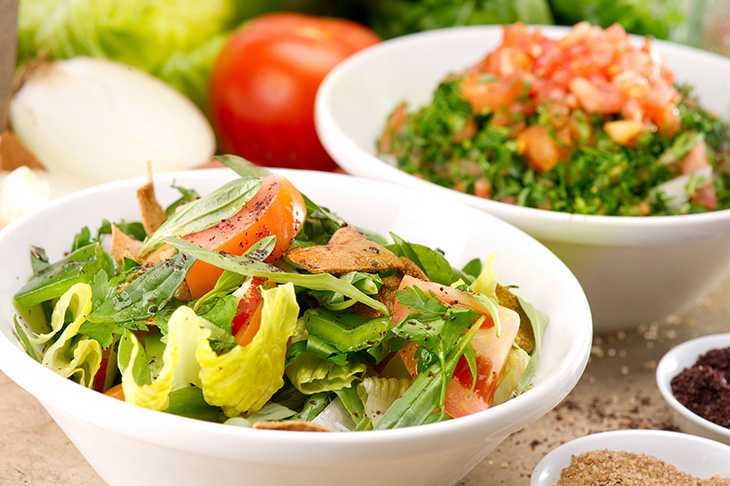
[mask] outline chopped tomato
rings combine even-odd
[[[232,322],[231,332],[237,340],[240,346],[244,346],[250,343],[260,327],[263,304],[263,298],[259,287],[267,283],[266,279],[259,277],[250,277],[237,291],[232,294],[238,298],[237,311]],[[276,283],[270,282],[268,286],[276,286]]]
[[[494,111],[501,105],[511,106],[511,114],[528,114],[547,101],[558,102],[571,109],[581,109],[590,114],[614,115],[626,112],[639,113],[658,128],[671,136],[679,129],[676,107],[680,97],[673,84],[673,75],[648,39],[641,48],[633,45],[627,33],[618,25],[605,29],[583,22],[574,26],[564,38],[556,40],[542,36],[539,31],[518,23],[504,27],[503,42],[483,60],[465,71],[461,88],[465,99],[471,103],[478,114],[484,107]],[[524,92],[518,93],[510,87],[524,86]],[[631,104],[631,111],[624,107]]]
[[[225,252],[236,255],[241,255],[251,246],[263,238],[272,235],[276,236],[275,248],[266,261],[273,261],[279,258],[289,246],[301,227],[306,216],[306,209],[302,196],[288,180],[280,175],[270,175],[262,179],[262,185],[258,193],[234,216],[208,229],[183,236],[184,239],[200,246],[220,252]],[[189,271],[186,279],[193,298],[198,298],[213,288],[223,270],[204,262],[198,260]]]
[[[472,414],[487,409],[491,406],[501,371],[506,361],[519,327],[519,317],[514,311],[499,306],[499,315],[502,332],[497,336],[494,324],[487,310],[481,302],[470,294],[451,287],[406,276],[402,281],[398,289],[415,286],[427,293],[433,292],[444,304],[463,306],[474,310],[486,316],[486,320],[471,341],[471,345],[476,355],[476,384],[473,394],[471,391],[474,380],[466,360],[462,355],[454,374],[446,389],[445,411],[452,417],[459,417]],[[411,343],[399,352],[404,363],[413,377],[417,376],[417,362],[414,358],[418,345]],[[393,314],[395,322],[399,322],[412,312],[396,302]]]
[[[121,383],[119,384],[114,386],[105,391],[104,394],[113,398],[123,401],[125,401],[125,399],[122,385]]]

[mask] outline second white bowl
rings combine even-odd
[[[399,102],[406,100],[412,108],[427,104],[437,84],[448,74],[474,64],[502,41],[501,26],[475,26],[424,32],[387,41],[355,54],[336,67],[322,83],[316,101],[316,120],[318,133],[326,149],[339,165],[351,174],[394,182],[462,202],[495,215],[519,227],[541,241],[564,261],[580,281],[589,299],[597,332],[609,331],[647,322],[690,307],[698,297],[706,295],[730,274],[730,210],[695,215],[642,218],[576,215],[522,207],[481,198],[436,185],[397,169],[376,156],[376,142],[390,113]],[[730,114],[730,59],[682,46],[657,41],[656,46],[676,75],[678,82],[694,85],[704,106],[720,114]],[[548,37],[563,37],[568,29],[563,27],[540,27]]]

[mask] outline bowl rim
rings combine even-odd
[[[535,399],[541,397],[544,402],[557,404],[555,390],[566,390],[565,395],[577,384],[589,358],[592,335],[592,321],[587,300],[580,285],[568,268],[536,240],[512,225],[468,206],[464,207],[452,201],[442,201],[488,220],[494,225],[522,233],[521,238],[527,238],[552,257],[566,274],[571,286],[571,294],[576,291],[575,312],[586,321],[574,329],[577,334],[575,345],[552,374],[521,395],[512,399],[508,407],[496,407],[480,413],[454,420],[422,426],[351,434],[329,434],[251,429],[203,421],[162,413],[125,403],[81,386],[56,374],[31,358],[24,350],[0,333],[0,369],[45,406],[82,418],[85,422],[126,435],[135,432],[123,424],[142,423],[148,428],[199,433],[242,440],[247,437],[255,437],[257,441],[277,443],[284,439],[287,443],[315,446],[323,444],[351,445],[376,444],[383,445],[385,439],[394,445],[406,443],[412,444],[416,439],[457,437],[461,434],[472,435],[484,423],[503,424],[493,429],[505,437],[514,431],[515,420],[504,420],[512,416],[530,417],[532,422],[544,413],[534,411]],[[0,232],[0,242],[14,233],[15,228],[31,223],[45,211],[116,188],[139,187],[149,181],[149,177],[143,176],[92,187],[61,197],[13,222]],[[324,179],[343,183],[346,177],[354,184],[385,189],[389,187],[404,191],[402,187],[389,183],[340,174],[284,169],[273,169],[297,182],[296,177]],[[229,169],[213,168],[158,174],[154,178],[156,184],[167,182],[192,183],[190,178],[223,181],[235,176]],[[121,425],[110,424],[109,414],[124,418]],[[427,198],[410,188],[404,189],[415,197]],[[429,441],[421,440],[423,450],[433,449]],[[560,376],[565,372],[571,377],[566,381]],[[156,438],[144,437],[148,442],[156,443]],[[166,447],[171,447],[167,441],[163,441]]]
[[[690,422],[719,436],[724,437],[730,440],[730,429],[714,423],[696,414],[683,405],[674,395],[671,389],[671,380],[681,372],[685,366],[692,366],[700,356],[710,350],[730,347],[730,332],[701,336],[684,342],[671,349],[662,357],[657,366],[655,375],[657,386],[663,398],[674,411]],[[689,365],[682,365],[686,360]]]
[[[393,49],[402,48],[421,43],[425,39],[433,39],[475,35],[494,35],[502,31],[503,25],[475,25],[437,29],[405,35],[378,43],[349,56],[330,71],[321,84],[315,100],[315,119],[317,131],[325,147],[330,154],[344,151],[334,148],[335,144],[343,143],[347,146],[344,152],[368,159],[369,163],[376,163],[377,171],[383,173],[382,178],[412,187],[432,190],[464,203],[499,215],[528,220],[536,218],[545,219],[553,224],[580,224],[586,227],[628,227],[632,229],[645,228],[648,233],[654,228],[671,224],[694,225],[711,225],[721,221],[730,224],[730,209],[700,213],[677,215],[662,215],[645,217],[599,215],[585,215],[518,206],[459,192],[413,176],[401,170],[372,154],[361,150],[337,124],[329,110],[329,97],[340,79],[354,67]],[[667,41],[652,39],[662,55],[669,52],[695,56],[705,62],[730,68],[730,59],[718,54]],[[567,33],[571,27],[566,26],[528,25],[550,36]],[[638,43],[643,42],[645,37],[629,34],[632,41]],[[339,163],[338,158],[332,157]]]
[[[721,443],[713,440],[681,432],[650,429],[624,429],[600,432],[582,436],[567,442],[553,449],[540,460],[532,471],[530,486],[549,486],[545,482],[548,478],[543,476],[550,471],[551,466],[559,467],[558,462],[567,462],[560,469],[567,467],[570,462],[572,455],[595,450],[607,449],[616,450],[614,445],[603,446],[607,440],[618,441],[624,441],[628,444],[632,439],[655,440],[659,442],[670,442],[683,443],[689,448],[695,449],[702,446],[705,450],[711,449],[725,451],[730,455],[730,446]],[[658,457],[656,453],[646,450],[641,453]],[[632,447],[628,447],[624,450],[631,452]],[[642,445],[635,449],[643,449]]]

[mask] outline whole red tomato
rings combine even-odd
[[[272,13],[255,18],[234,33],[218,57],[211,74],[210,89],[211,116],[221,147],[225,152],[238,155],[260,164],[268,166],[323,170],[335,169],[336,165],[323,148],[316,134],[314,122],[314,100],[319,85],[328,72],[342,60],[355,52],[380,41],[379,37],[365,26],[343,19],[324,18],[292,13]]]

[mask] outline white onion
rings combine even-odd
[[[78,188],[146,174],[148,161],[154,173],[193,168],[209,160],[215,149],[215,137],[208,121],[195,105],[173,88],[146,73],[122,64],[106,60],[81,57],[44,64],[31,72],[10,103],[10,122],[13,130],[20,140],[47,168],[52,179],[69,188]]]
[[[699,177],[707,181],[711,180],[712,174],[712,166],[708,165],[693,172],[676,177],[654,187],[650,193],[650,197],[656,197],[657,193],[663,193],[666,205],[669,210],[679,210],[681,206],[689,201],[689,196],[686,189],[688,185],[693,177]]]
[[[50,191],[48,182],[36,173],[24,165],[10,172],[0,174],[0,230],[12,221],[29,212],[44,205],[48,201]]]

